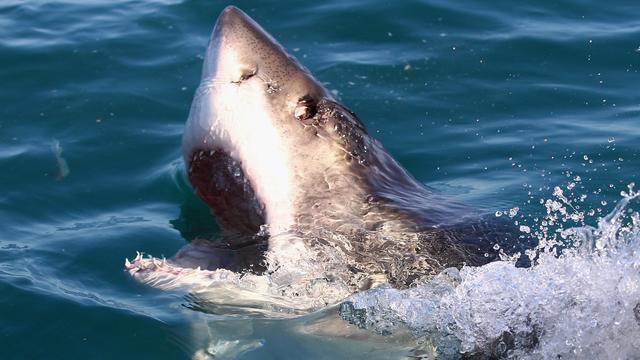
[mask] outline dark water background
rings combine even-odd
[[[190,358],[191,319],[200,315],[184,307],[184,296],[148,288],[133,281],[123,270],[123,261],[139,250],[168,257],[193,237],[218,231],[203,205],[194,197],[184,177],[180,153],[181,132],[199,77],[203,52],[215,19],[226,3],[214,1],[130,0],[106,1],[5,1],[0,2],[0,348],[1,359],[138,358]],[[517,207],[524,222],[544,212],[537,200],[577,176],[582,178],[575,192],[587,194],[590,207],[609,210],[627,184],[638,179],[640,140],[640,8],[635,1],[565,1],[405,1],[242,2],[235,3],[265,27],[347,105],[357,113],[375,136],[421,181],[490,212]],[[273,336],[253,358],[283,358],[281,349],[291,349],[290,358],[318,357],[323,349]],[[64,176],[63,158],[70,172]]]

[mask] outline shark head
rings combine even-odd
[[[207,47],[200,86],[195,95],[184,135],[183,147],[190,180],[196,191],[214,211],[224,226],[235,230],[257,231],[260,225],[267,224],[272,232],[284,231],[327,202],[329,191],[348,186],[356,167],[366,166],[366,154],[369,138],[364,127],[357,117],[337,102],[315,78],[272,37],[247,15],[235,7],[229,6],[219,16]]]
[[[372,211],[372,204],[380,202],[396,204],[398,209],[409,209],[416,204],[416,194],[424,194],[425,190],[370,136],[357,116],[338,102],[324,86],[271,36],[246,14],[232,5],[222,10],[211,36],[204,61],[201,83],[195,95],[183,139],[184,156],[190,180],[198,195],[213,209],[224,228],[237,232],[249,233],[257,231],[265,223],[271,234],[283,232],[300,224],[323,227],[358,227],[381,210],[379,205]]]

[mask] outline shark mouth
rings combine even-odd
[[[265,224],[264,207],[258,200],[250,183],[245,176],[240,162],[231,157],[228,153],[220,148],[213,150],[195,150],[188,161],[188,177],[198,196],[217,214],[217,218],[223,228],[230,229],[247,234],[257,234],[260,230],[261,225]]]

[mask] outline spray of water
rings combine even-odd
[[[515,257],[503,255],[501,260],[481,267],[466,267],[460,270],[448,269],[429,281],[414,288],[402,291],[383,287],[351,296],[341,307],[342,317],[351,322],[379,333],[390,333],[401,327],[409,328],[424,347],[437,349],[438,358],[459,357],[461,353],[491,357],[520,358],[634,358],[640,351],[640,229],[640,214],[629,209],[629,203],[640,195],[630,184],[628,191],[621,193],[621,198],[613,211],[597,220],[594,226],[586,225],[590,218],[576,209],[557,187],[552,198],[542,202],[546,209],[546,216],[536,226],[521,228],[525,235],[531,234],[540,240],[537,247],[526,252],[533,264],[530,268],[515,268]],[[582,225],[564,228],[563,225],[575,223]]]

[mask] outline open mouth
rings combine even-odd
[[[240,162],[231,157],[225,150],[220,148],[213,150],[197,150],[193,151],[188,161],[188,177],[198,196],[215,212],[220,223],[226,229],[231,229],[235,232],[252,235],[258,233],[261,225],[265,224],[264,207],[258,200],[250,182],[245,176]]]

